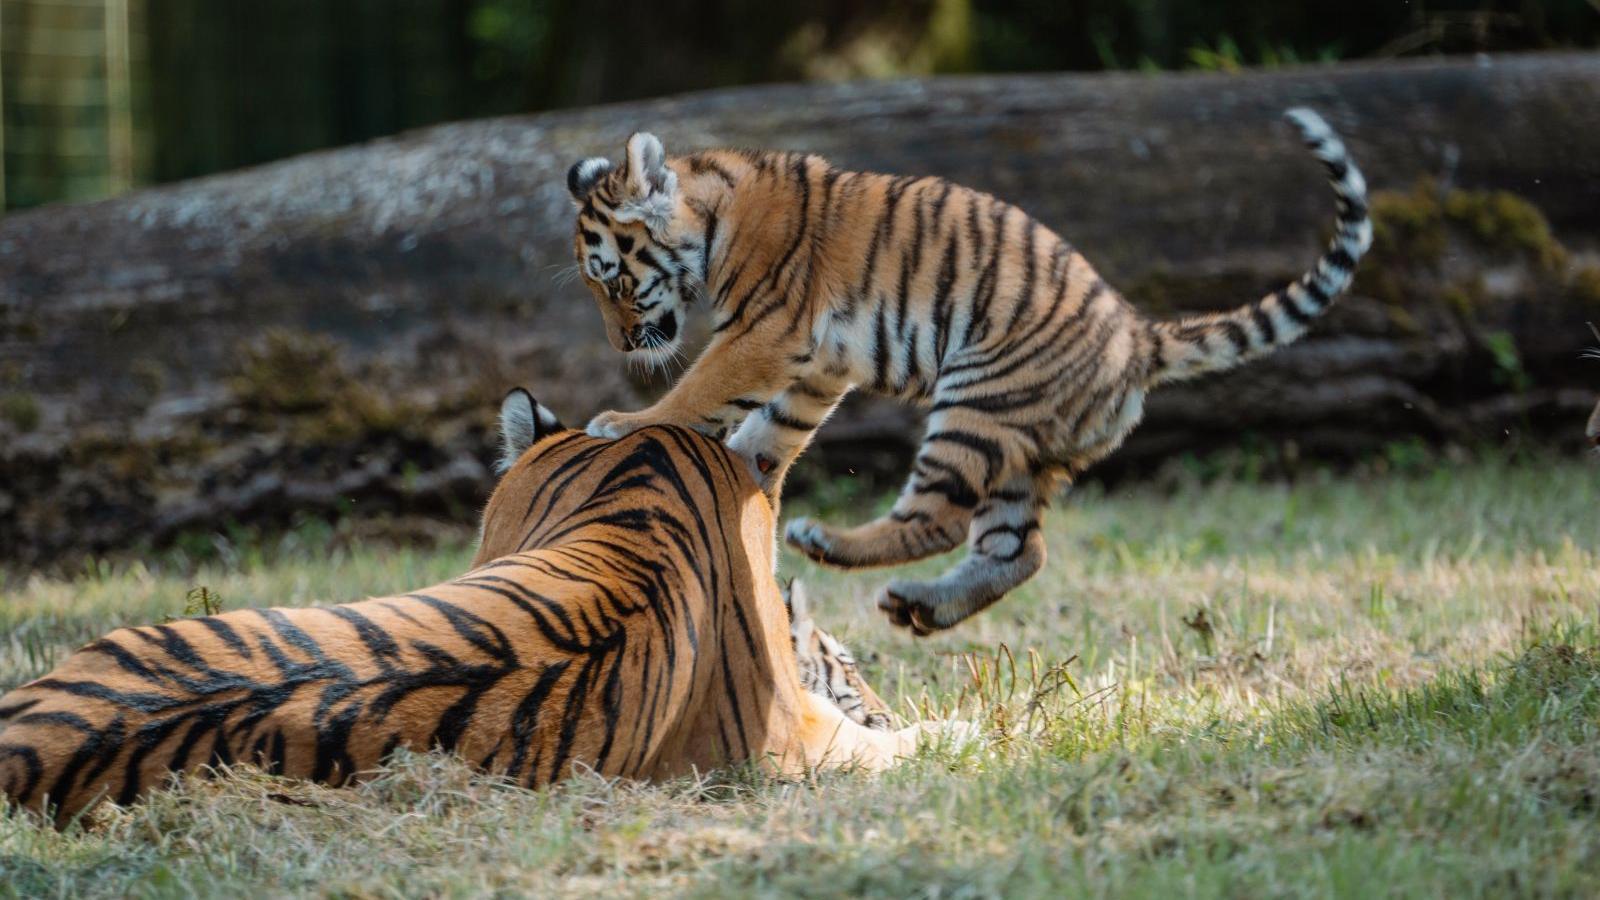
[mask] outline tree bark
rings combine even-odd
[[[1311,263],[1332,220],[1332,196],[1277,114],[1293,104],[1317,107],[1343,133],[1374,189],[1408,192],[1424,177],[1442,205],[1454,188],[1507,191],[1543,212],[1564,250],[1554,263],[1522,236],[1478,227],[1468,210],[1441,232],[1439,256],[1417,265],[1400,240],[1308,340],[1241,372],[1155,393],[1145,423],[1104,472],[1241,442],[1309,457],[1362,455],[1401,439],[1580,443],[1600,365],[1577,358],[1600,314],[1600,277],[1590,284],[1600,229],[1600,55],[1548,55],[1307,67],[1240,74],[996,76],[863,84],[760,87],[441,127],[85,205],[45,208],[0,219],[0,558],[25,565],[241,523],[284,522],[301,513],[412,512],[468,519],[487,487],[493,411],[504,389],[520,383],[576,423],[602,408],[641,406],[663,384],[629,381],[583,288],[555,281],[572,257],[565,169],[583,155],[619,155],[631,130],[655,130],[671,152],[734,144],[820,152],[845,168],[942,175],[1014,201],[1082,249],[1112,284],[1157,313],[1229,307],[1277,286]],[[842,468],[872,465],[915,441],[916,417],[879,402],[853,403],[826,432],[814,457]]]

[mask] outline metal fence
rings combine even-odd
[[[18,208],[51,201],[91,199],[123,192],[147,179],[149,130],[143,97],[148,78],[142,0],[0,0],[0,208]]]

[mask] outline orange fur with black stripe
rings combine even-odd
[[[1364,180],[1333,131],[1309,109],[1288,114],[1327,171],[1338,208],[1334,239],[1312,269],[1282,290],[1225,313],[1153,322],[1128,305],[1067,242],[1011,204],[943,180],[840,171],[815,155],[717,150],[669,159],[653,135],[634,134],[622,166],[597,157],[574,165],[567,182],[578,209],[574,246],[579,270],[599,303],[611,344],[661,363],[677,354],[687,308],[697,303],[710,307],[714,337],[676,386],[654,406],[636,413],[604,412],[589,423],[590,434],[616,437],[650,424],[673,423],[717,435],[738,424],[728,444],[748,460],[769,495],[776,498],[788,466],[846,393],[856,388],[896,396],[929,409],[927,429],[911,475],[890,513],[851,529],[798,518],[785,529],[788,542],[816,561],[847,568],[905,563],[969,544],[969,556],[937,580],[893,580],[878,600],[893,622],[923,634],[961,622],[1034,574],[1046,559],[1038,521],[1058,479],[1071,480],[1117,447],[1142,417],[1146,393],[1158,384],[1231,367],[1300,337],[1345,287],[1371,239]]]
[[[785,772],[846,763],[879,769],[913,747],[921,729],[886,732],[862,728],[826,699],[802,689],[780,590],[772,576],[773,516],[769,505],[736,456],[700,434],[667,425],[608,442],[563,428],[524,392],[512,392],[502,413],[511,460],[484,513],[482,543],[469,573],[409,594],[332,607],[247,610],[114,631],[79,650],[47,675],[0,697],[0,791],[19,807],[51,811],[62,824],[104,797],[126,804],[174,773],[216,764],[251,763],[273,772],[339,785],[372,770],[395,748],[452,750],[473,764],[531,787],[548,784],[583,766],[607,775],[656,779],[753,758]]]

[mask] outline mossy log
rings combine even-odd
[[[492,408],[504,388],[520,382],[577,422],[601,408],[640,406],[661,384],[629,381],[583,288],[554,281],[571,256],[564,169],[579,156],[619,152],[632,129],[655,130],[673,151],[740,144],[822,152],[843,167],[946,176],[1015,201],[1084,250],[1113,285],[1156,313],[1221,308],[1257,295],[1296,275],[1313,257],[1331,222],[1331,197],[1277,115],[1292,104],[1318,107],[1345,136],[1387,207],[1383,242],[1351,296],[1304,343],[1238,373],[1156,393],[1146,422],[1104,473],[1220,446],[1286,447],[1305,457],[1360,455],[1406,439],[1579,443],[1600,367],[1577,356],[1600,312],[1600,55],[1549,55],[1308,67],[1238,74],[1004,76],[843,85],[773,86],[453,125],[84,205],[47,208],[0,218],[0,558],[23,564],[296,514],[406,511],[469,519],[486,487]],[[914,441],[916,418],[883,403],[854,403],[829,429],[813,458],[852,468]]]

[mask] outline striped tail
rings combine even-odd
[[[1334,238],[1313,268],[1288,286],[1257,301],[1228,312],[1187,316],[1171,321],[1150,324],[1155,346],[1151,385],[1231,368],[1298,339],[1349,285],[1358,261],[1370,246],[1372,238],[1364,177],[1350,158],[1342,141],[1318,114],[1304,107],[1288,110],[1284,115],[1298,128],[1308,149],[1325,164],[1336,199],[1338,211]]]

